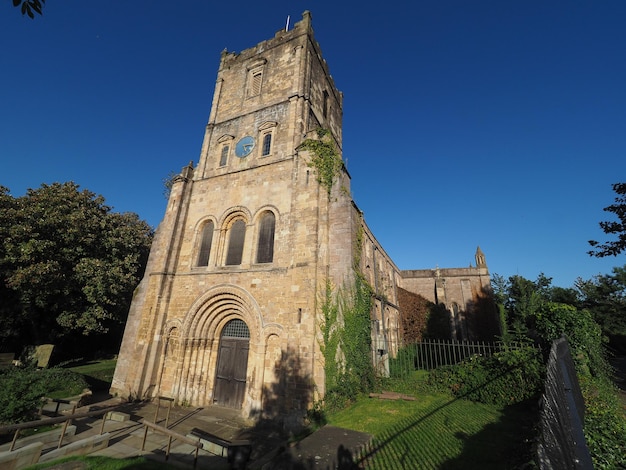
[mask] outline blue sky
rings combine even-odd
[[[0,183],[17,196],[44,183],[71,181],[104,197],[116,212],[134,212],[155,227],[164,213],[163,179],[192,161],[197,164],[222,49],[238,52],[273,36],[290,18],[293,25],[306,9],[312,12],[314,31],[338,88],[344,93],[344,157],[351,175],[354,198],[373,232],[401,269],[469,266],[478,245],[484,250],[491,273],[535,279],[541,271],[553,279],[553,284],[569,288],[579,276],[585,279],[626,264],[626,257],[598,259],[587,256],[587,239],[606,240],[597,223],[611,216],[602,211],[615,197],[610,184],[626,180],[626,1],[427,1],[378,3],[314,1],[230,2],[153,0],[63,1],[48,0],[42,16],[30,21],[5,1],[0,8]]]

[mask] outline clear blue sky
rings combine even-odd
[[[222,49],[238,52],[273,36],[290,15],[293,24],[306,9],[312,12],[315,33],[339,90],[344,92],[344,156],[351,174],[353,195],[371,229],[401,269],[469,266],[478,244],[484,250],[490,271],[507,277],[516,273],[533,280],[541,271],[553,279],[553,284],[569,288],[577,277],[588,278],[626,264],[626,257],[598,259],[587,256],[589,238],[606,240],[597,223],[610,215],[601,210],[615,199],[610,184],[626,180],[626,1],[467,1],[361,2],[299,1],[244,2],[133,0],[47,0],[43,16],[30,21],[6,0],[0,3],[0,182],[16,197],[44,183],[72,181],[104,197],[116,212],[132,211],[156,227],[164,212],[163,179],[192,161],[197,164]]]

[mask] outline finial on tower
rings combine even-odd
[[[475,255],[476,267],[480,268],[484,267],[485,268],[487,267],[486,262],[485,256],[480,247],[481,246],[478,246]]]

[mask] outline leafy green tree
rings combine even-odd
[[[35,13],[42,15],[42,10],[46,0],[12,0],[15,7],[20,7],[22,15],[26,15],[32,19],[35,17]]]
[[[617,353],[626,354],[626,266],[613,268],[611,275],[599,275],[590,280],[577,279],[576,287],[580,293],[582,306],[592,312],[595,320],[601,327],[603,332],[609,339],[609,344]]]
[[[550,301],[558,303],[562,303],[578,307],[582,307],[582,305],[579,291],[574,288],[566,288],[555,286],[550,288],[549,293],[549,297]]]
[[[504,304],[505,312],[506,328],[515,340],[522,340],[530,336],[534,338],[534,319],[542,304],[547,300],[551,279],[540,274],[535,282],[518,275],[511,276],[508,281],[508,291],[506,295]]]
[[[613,213],[620,221],[603,221],[598,224],[607,235],[617,235],[617,240],[608,241],[602,244],[594,240],[588,242],[594,249],[588,252],[589,255],[598,257],[615,256],[626,250],[626,183],[617,183],[612,185],[612,187],[616,194],[615,203],[604,208],[604,211]]]
[[[541,345],[546,352],[552,341],[565,335],[570,345],[585,403],[585,437],[591,453],[595,468],[626,468],[626,424],[615,386],[611,379],[611,369],[606,359],[602,330],[596,319],[606,322],[603,328],[622,328],[612,323],[623,317],[624,287],[626,283],[626,269],[614,268],[612,276],[599,276],[590,281],[578,280],[574,289],[552,288],[550,279],[541,274],[536,281],[530,281],[519,276],[512,276],[506,281],[500,276],[494,275],[494,291],[498,302],[502,305],[507,326],[515,325],[516,339],[528,338]]]
[[[153,234],[152,229],[134,213],[116,214],[104,202],[104,198],[86,190],[80,191],[78,185],[70,183],[45,185],[35,190],[29,189],[25,195],[16,199],[10,205],[8,199],[0,208],[0,219],[4,233],[2,271],[4,282],[13,297],[13,304],[5,307],[5,315],[10,312],[15,322],[15,328],[24,344],[59,343],[60,340],[94,334],[121,333],[133,292],[143,273]]]
[[[19,337],[19,328],[17,319],[14,314],[15,305],[19,304],[17,292],[9,288],[6,283],[1,281],[8,277],[10,272],[10,266],[6,258],[6,251],[3,244],[0,242],[0,347],[0,352],[9,352],[13,351],[12,339]],[[8,188],[0,186],[0,240],[7,240],[12,223],[11,216],[15,207],[16,202],[9,192]]]

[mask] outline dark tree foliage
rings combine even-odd
[[[1,241],[8,238],[9,231],[12,224],[11,215],[16,206],[16,202],[14,198],[10,196],[8,188],[0,186],[0,319],[1,324],[0,331],[0,352],[12,352],[13,349],[9,338],[18,338],[20,333],[18,318],[14,314],[15,306],[19,304],[19,298],[17,292],[8,287],[5,281],[8,277],[10,273],[10,266],[7,261],[6,252],[4,245]]]
[[[26,15],[32,19],[35,17],[35,13],[42,15],[42,10],[46,0],[12,0],[14,7],[20,7],[22,15]]]
[[[511,276],[505,286],[506,291],[498,292],[498,299],[504,300],[505,320],[509,339],[520,341],[531,341],[541,346],[547,351],[553,341],[563,336],[567,338],[576,359],[587,368],[592,369],[596,375],[604,367],[602,329],[596,313],[600,299],[607,291],[599,295],[594,289],[599,288],[601,284],[591,281],[579,281],[578,290],[558,288],[551,286],[551,280],[542,273],[534,282],[517,275]],[[612,309],[616,308],[615,296],[610,302]],[[596,299],[591,301],[590,296]]]
[[[2,297],[0,304],[0,337],[15,344],[17,338],[21,345],[70,342],[86,335],[93,339],[106,333],[121,335],[133,292],[143,274],[153,234],[151,227],[132,213],[114,213],[104,202],[104,198],[71,183],[44,185],[35,190],[29,189],[24,196],[14,199],[4,189],[0,194],[0,233],[2,237],[0,248],[0,265]]]
[[[586,442],[589,447],[595,468],[625,468],[625,458],[626,426],[615,386],[612,381],[612,370],[607,360],[604,333],[609,329],[622,328],[624,324],[609,323],[624,317],[624,287],[626,283],[626,269],[614,269],[614,276],[599,276],[591,281],[578,281],[575,289],[552,288],[550,279],[541,274],[535,282],[518,276],[512,276],[506,281],[500,276],[495,276],[494,290],[498,301],[503,303],[503,317],[507,324],[512,339],[531,342],[542,347],[544,352],[548,351],[553,340],[566,336],[572,353],[585,404],[585,417],[584,430]]]
[[[594,240],[588,242],[594,249],[588,252],[589,255],[598,257],[615,256],[626,250],[626,183],[617,183],[612,185],[612,187],[616,194],[615,203],[604,208],[604,211],[614,213],[620,221],[605,221],[598,223],[606,235],[617,235],[617,240],[608,241],[604,243],[600,243]]]
[[[596,322],[601,326],[603,333],[609,340],[609,344],[618,354],[626,354],[626,266],[613,268],[611,275],[598,275],[590,280],[583,280],[579,278],[576,282],[576,287],[580,293],[582,307],[591,311]]]

